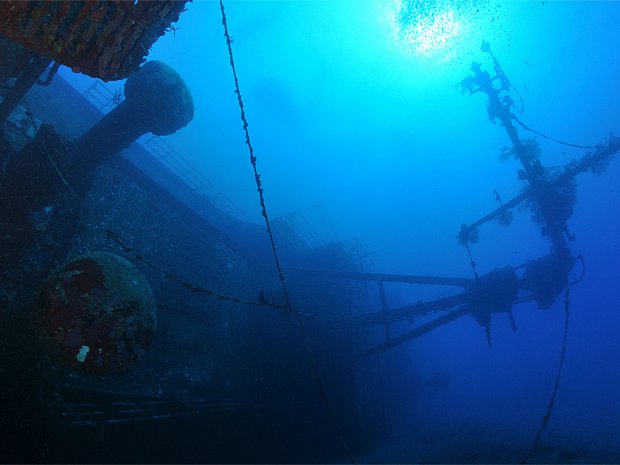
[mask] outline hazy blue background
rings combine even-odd
[[[460,224],[471,222],[496,206],[492,190],[496,188],[506,201],[519,191],[515,161],[498,162],[499,150],[509,143],[501,127],[487,119],[484,96],[463,96],[456,87],[475,59],[489,66],[487,57],[479,51],[481,38],[488,40],[510,79],[526,101],[522,119],[534,128],[577,144],[597,144],[620,127],[620,2],[578,1],[493,2],[482,12],[451,62],[411,54],[396,42],[390,16],[394,1],[228,1],[226,5],[240,83],[270,213],[273,217],[320,203],[326,204],[340,238],[359,237],[373,253],[374,271],[471,277],[466,251],[454,240]],[[528,304],[514,309],[519,331],[512,333],[505,315],[493,319],[493,349],[487,348],[483,329],[467,318],[408,345],[401,376],[387,383],[410,393],[410,404],[402,406],[412,421],[477,422],[533,436],[545,411],[559,360],[563,315],[560,301],[551,309],[543,312]],[[569,341],[565,371],[549,430],[588,439],[605,434],[618,445],[620,416],[618,282],[620,224],[616,218],[620,197],[620,162],[615,161],[602,177],[581,176],[578,181],[578,204],[569,225],[576,238],[570,249],[585,256],[587,275],[573,290]],[[260,210],[242,132],[217,1],[190,3],[175,35],[169,33],[155,45],[149,57],[167,62],[183,76],[192,90],[197,110],[191,125],[167,139],[249,215],[260,220]],[[482,274],[505,264],[515,265],[549,251],[526,212],[515,212],[515,222],[507,229],[491,223],[480,230],[480,242],[471,248]],[[583,153],[542,141],[544,164],[560,164]],[[439,392],[412,389],[435,372],[448,373],[450,386]],[[415,301],[416,295],[389,293],[392,304]],[[85,80],[79,77],[73,81],[83,88]]]

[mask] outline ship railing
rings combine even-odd
[[[220,211],[241,221],[255,223],[253,219],[236,205],[223,192],[210,193],[214,188],[214,184],[180,153],[161,137],[155,135],[140,143],[141,146],[172,173],[184,182],[197,193],[206,197]],[[120,89],[114,92],[104,83],[97,79],[82,95],[104,114],[123,101],[123,95]]]
[[[153,136],[141,144],[146,150],[178,177],[200,194],[204,194],[213,189],[214,185],[188,161],[168,143],[159,136]]]

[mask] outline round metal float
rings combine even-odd
[[[39,310],[36,319],[37,331],[42,342],[52,358],[79,371],[99,374],[122,370],[132,365],[145,353],[152,343],[156,324],[156,313],[153,294],[145,277],[135,266],[119,256],[108,253],[90,253],[76,258],[66,263],[57,270],[44,282],[38,298]]]

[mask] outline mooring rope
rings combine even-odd
[[[250,159],[259,196],[262,215],[264,219],[282,289],[285,299],[285,304],[288,311],[294,313],[300,328],[309,360],[321,398],[336,435],[351,463],[356,463],[339,428],[332,408],[327,396],[310,343],[304,324],[299,313],[293,311],[290,301],[284,274],[277,252],[263,193],[264,192],[257,166],[257,161],[251,141],[246,117],[232,50],[232,40],[230,36],[223,0],[219,1],[229,58],[229,62],[232,71],[239,108],[245,136],[245,142],[249,151]]]
[[[539,449],[541,436],[546,429],[549,421],[552,415],[560,382],[561,375],[565,360],[567,342],[568,328],[570,312],[570,287],[567,286],[565,293],[564,308],[565,314],[563,339],[560,358],[560,362],[556,376],[552,393],[548,405],[547,410],[543,418],[530,450],[523,459],[521,463],[526,464],[533,453]]]

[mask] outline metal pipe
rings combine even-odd
[[[437,285],[456,286],[464,288],[468,288],[475,283],[473,279],[464,278],[438,277],[419,275],[389,274],[379,273],[360,272],[344,271],[314,270],[298,268],[287,268],[285,271],[289,274],[304,274],[315,275],[330,278],[349,279],[353,280],[366,281],[397,282],[424,285]]]
[[[434,312],[448,309],[468,303],[472,297],[472,292],[464,292],[454,296],[448,297],[390,310],[370,313],[356,316],[345,321],[350,324],[366,325],[373,324],[382,324],[387,321],[392,322],[396,320],[425,315]]]
[[[431,331],[454,321],[469,313],[469,308],[465,306],[457,310],[449,313],[418,327],[411,331],[400,336],[393,338],[375,346],[346,360],[346,363],[355,363],[391,349],[405,343],[417,338]]]

